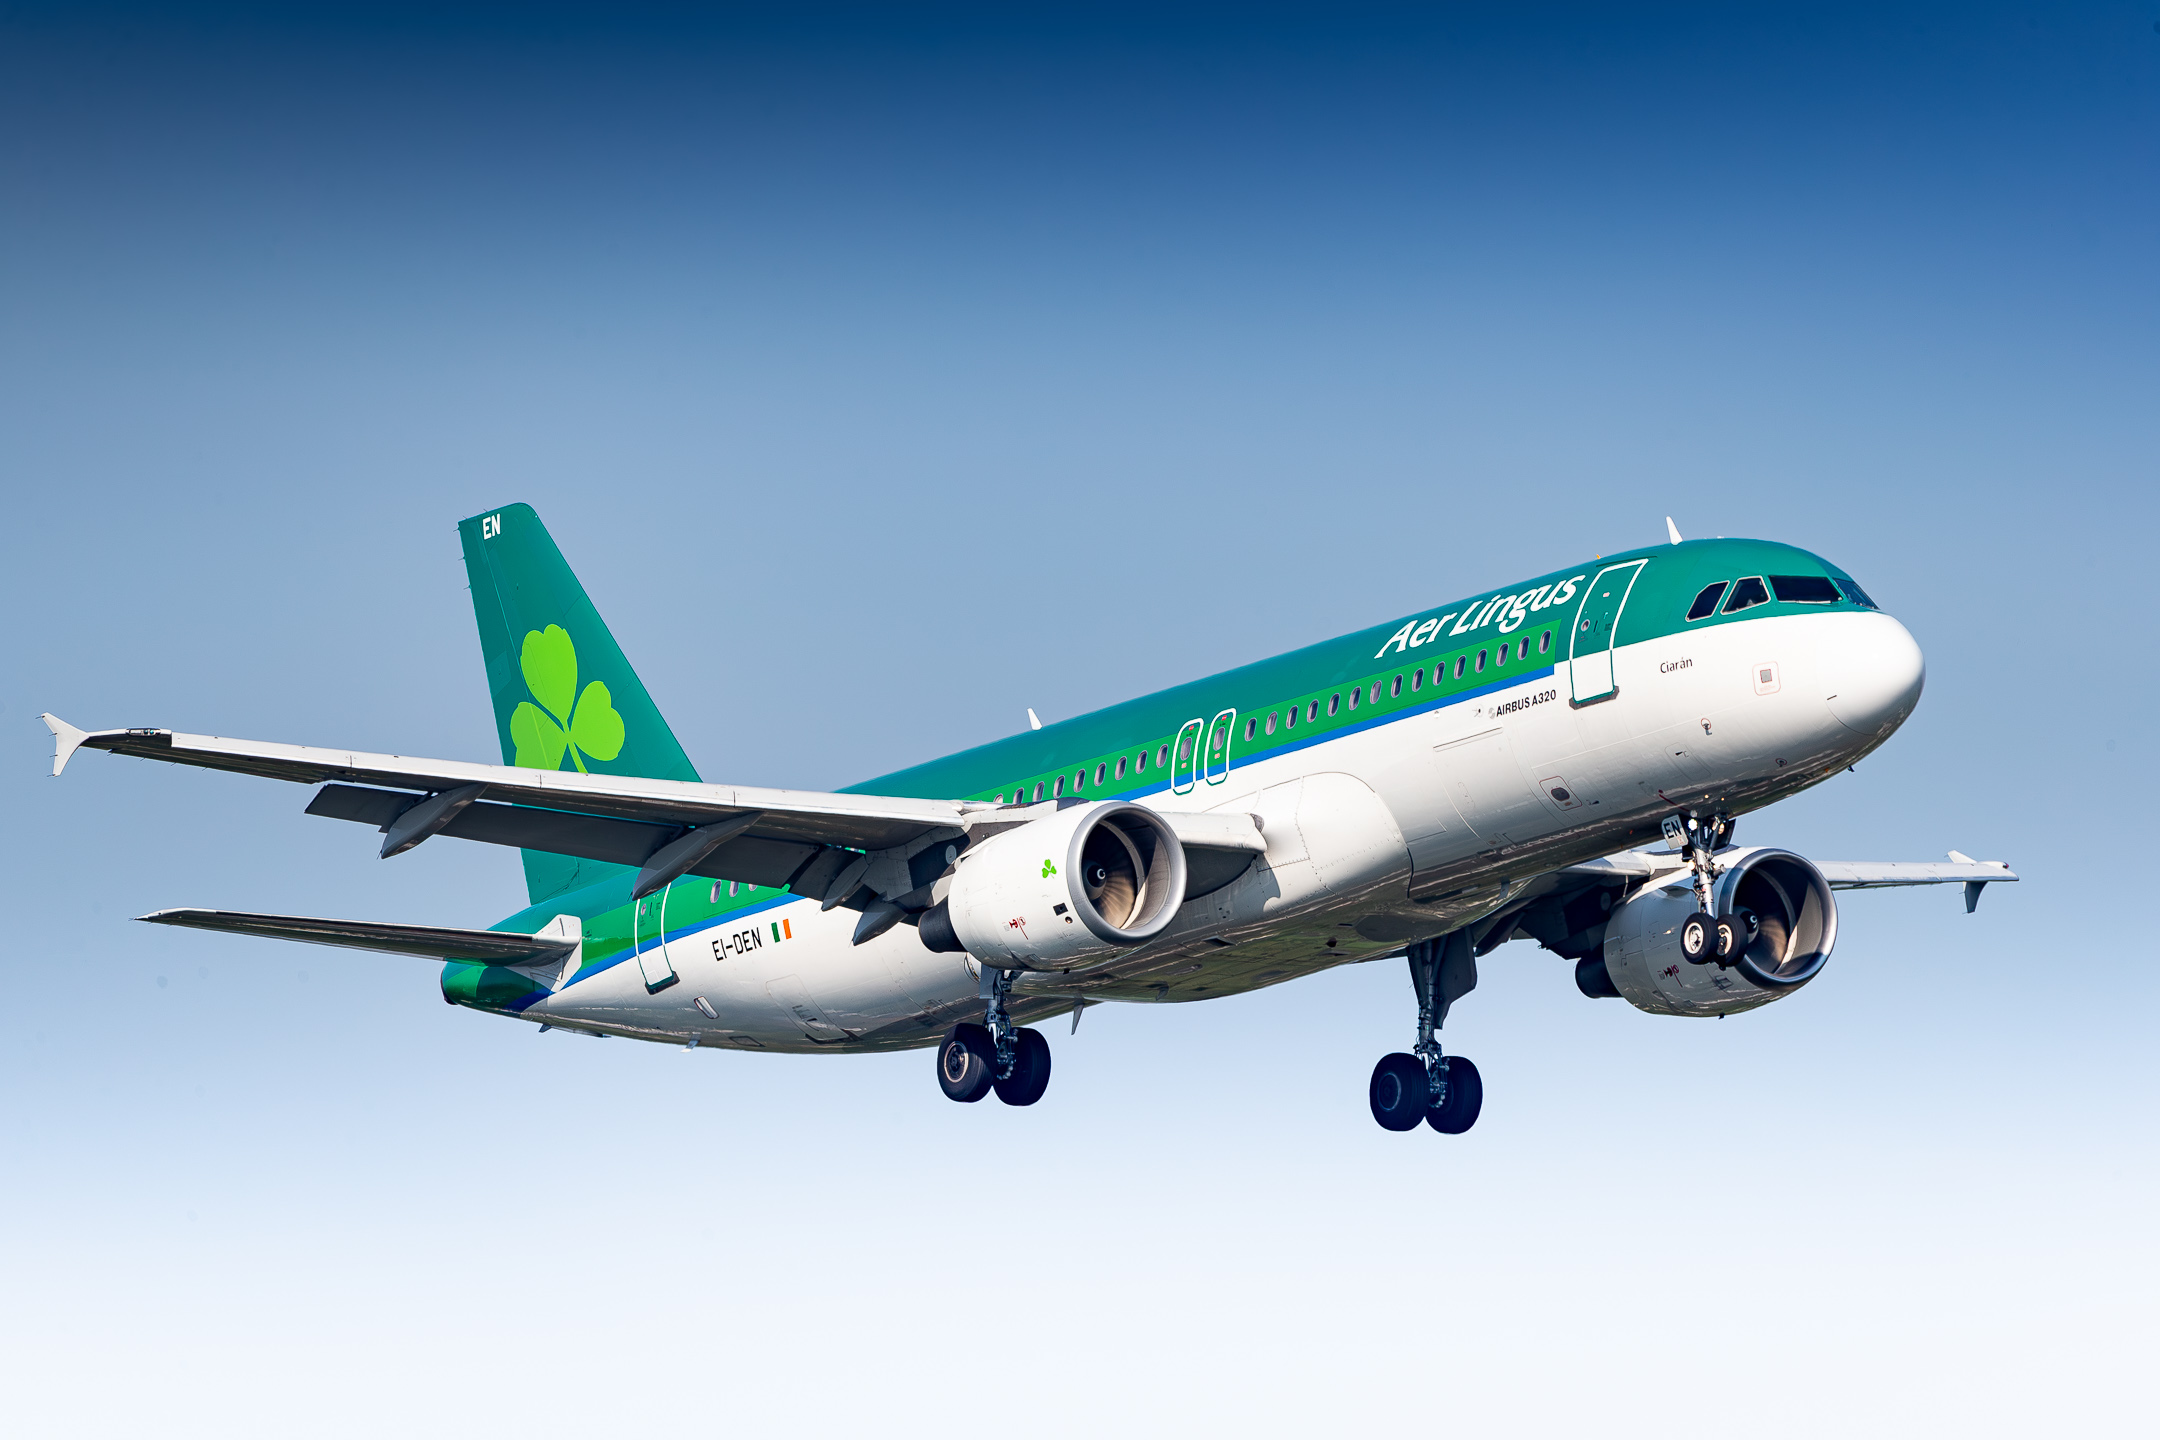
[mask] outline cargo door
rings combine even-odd
[[[1569,665],[1572,704],[1580,706],[1611,698],[1617,693],[1612,657],[1618,623],[1632,585],[1648,560],[1637,560],[1606,567],[1596,573],[1584,593],[1570,636]]]
[[[1438,746],[1435,753],[1445,787],[1467,826],[1490,848],[1529,841],[1553,826],[1538,793],[1527,783],[1516,760],[1505,728],[1495,728]]]
[[[787,1017],[807,1038],[818,1043],[832,1043],[849,1038],[847,1032],[833,1022],[827,1013],[811,996],[797,975],[789,974],[770,981],[766,987],[769,995]]]

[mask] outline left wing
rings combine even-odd
[[[965,817],[998,808],[981,802],[792,791],[500,766],[195,735],[155,728],[82,731],[49,714],[42,717],[55,738],[54,775],[79,748],[310,784],[334,781],[317,795],[307,813],[372,823],[385,831],[385,858],[442,834],[641,867],[637,894],[649,893],[686,873],[777,887],[839,902],[855,894],[865,875],[855,864],[868,852],[894,855],[900,864],[920,850],[964,834]],[[838,897],[827,892],[853,871],[853,879]]]
[[[41,717],[55,736],[54,776],[79,748],[311,784],[324,783],[306,813],[372,824],[384,833],[382,856],[401,854],[437,834],[639,867],[633,897],[642,897],[687,874],[792,890],[799,895],[861,910],[870,895],[893,901],[919,895],[945,867],[941,847],[978,827],[1024,823],[1038,811],[996,803],[755,788],[478,764],[194,735],[154,728],[83,731],[49,714]],[[1249,816],[1178,816],[1172,820],[1187,847],[1220,852],[1232,875],[1265,846]]]

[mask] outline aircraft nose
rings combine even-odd
[[[1875,614],[1857,618],[1863,623],[1849,627],[1834,641],[1835,655],[1829,669],[1834,691],[1826,697],[1829,709],[1841,724],[1857,734],[1872,737],[1886,734],[1902,723],[1916,706],[1924,685],[1925,663],[1920,647],[1902,624],[1887,615]]]

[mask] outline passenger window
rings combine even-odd
[[[1551,631],[1547,630],[1541,633],[1539,641],[1539,654],[1549,653],[1551,643]]]
[[[1761,577],[1750,576],[1739,580],[1733,584],[1731,592],[1723,607],[1723,613],[1731,614],[1769,601],[1769,595]]]
[[[1390,693],[1391,698],[1395,698],[1401,695],[1403,687],[1403,676],[1399,673],[1393,677]]]
[[[1424,678],[1425,671],[1421,668],[1412,673],[1410,687],[1413,692],[1421,688]]]
[[[1317,720],[1319,711],[1319,701],[1315,698],[1309,705],[1306,717],[1307,721],[1310,722]]]
[[[1065,778],[1061,773],[1053,782],[1051,793],[1052,798],[1058,798],[1062,796],[1065,782]]]
[[[1380,696],[1380,691],[1381,687],[1379,682],[1374,682],[1370,688],[1370,693],[1368,697],[1371,703],[1378,703]]]
[[[1076,793],[1084,788],[1086,773],[1084,769],[1074,773],[1073,780],[1073,787]]]
[[[1704,587],[1695,598],[1686,615],[1686,620],[1693,621],[1708,617],[1715,613],[1718,602],[1728,582],[1721,580]]]
[[[1361,688],[1349,692],[1349,708],[1353,710],[1359,707],[1363,693]]]
[[[1497,649],[1495,660],[1496,667],[1505,665],[1508,661],[1512,643],[1504,643]]]
[[[1454,677],[1460,679],[1465,675],[1468,661],[1468,655],[1459,655],[1454,664]]]
[[[1264,729],[1266,734],[1273,734],[1277,726],[1278,715],[1274,712],[1270,712],[1266,719]]]
[[[1341,698],[1340,693],[1331,695],[1328,705],[1328,714],[1332,717],[1338,713]]]
[[[1284,719],[1285,729],[1294,728],[1299,721],[1300,713],[1299,707],[1293,705],[1285,712]]]
[[[1045,798],[1044,793],[1044,786],[1042,782],[1037,782],[1034,787],[1033,796],[1033,800],[1039,803]]]
[[[1169,754],[1169,748],[1167,744],[1159,747],[1156,758],[1156,762],[1159,767],[1167,763]]]
[[[1474,668],[1476,672],[1480,673],[1486,668],[1487,658],[1487,651],[1481,650],[1476,655]]]
[[[1836,587],[1828,578],[1817,576],[1772,575],[1769,580],[1778,600],[1789,603],[1825,604],[1834,603],[1840,598]]]
[[[1104,783],[1107,772],[1107,765],[1100,762],[1096,768],[1095,783],[1098,787]]]
[[[1258,723],[1257,717],[1248,717],[1246,729],[1246,738],[1248,742],[1253,740],[1257,731]]]
[[[1135,769],[1137,773],[1144,773],[1148,767],[1149,759],[1148,754],[1144,749],[1138,753]]]
[[[1122,756],[1115,764],[1114,771],[1114,779],[1121,780],[1125,777],[1127,768],[1127,758]]]
[[[1872,610],[1880,608],[1857,583],[1849,579],[1840,579],[1837,583],[1851,601],[1856,604]]]

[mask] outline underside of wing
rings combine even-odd
[[[50,715],[44,717],[55,738],[55,775],[78,748],[323,786],[307,813],[368,823],[386,832],[385,856],[402,852],[437,834],[646,868],[655,884],[686,873],[819,894],[862,853],[915,848],[962,834],[963,817],[996,807],[971,802],[768,789],[478,764],[204,736],[153,728],[82,731]]]
[[[138,918],[149,923],[442,959],[513,965],[558,959],[575,946],[576,940],[542,935],[379,922],[182,908],[158,911]]]

